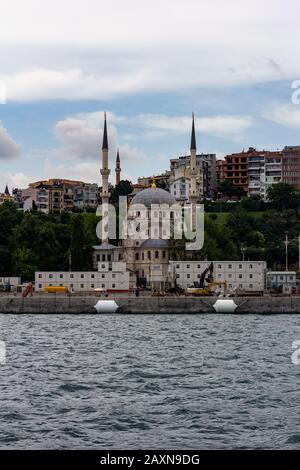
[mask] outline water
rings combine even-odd
[[[293,341],[300,339],[300,316],[295,316],[165,315],[148,316],[96,315],[48,315],[1,315],[1,330],[0,339],[6,342],[7,364],[1,366],[0,449],[7,449],[121,448],[218,449],[300,449],[300,366],[293,365],[291,358]]]

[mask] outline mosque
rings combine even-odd
[[[132,279],[132,283],[141,286],[150,286],[152,289],[163,290],[175,283],[170,277],[170,244],[169,240],[163,238],[163,234],[160,226],[160,233],[154,237],[145,239],[146,240],[128,238],[120,242],[118,246],[110,243],[108,239],[102,239],[102,244],[94,247],[94,266],[96,267],[99,262],[119,262],[126,263],[126,268],[130,271]],[[151,187],[142,190],[135,195],[130,202],[130,206],[141,204],[147,208],[147,217],[150,218],[151,205],[155,204],[163,204],[169,207],[176,203],[175,198],[167,191],[157,187],[154,180]],[[102,190],[100,194],[102,205],[109,203],[110,196],[109,189],[109,178],[110,174],[109,163],[109,150],[107,128],[106,113],[104,119],[103,143],[102,148],[102,167],[100,171],[102,179]],[[191,147],[190,145],[191,156],[190,173],[191,177],[190,194],[190,202],[192,206],[196,204],[198,199],[197,189],[196,146],[195,126],[194,113],[192,119]],[[118,151],[116,162],[115,172],[116,178],[116,184],[119,184],[121,175],[120,156]]]

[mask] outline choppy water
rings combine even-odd
[[[228,449],[232,448],[293,449],[300,448],[300,367],[291,363],[292,342],[300,338],[300,316],[252,316],[206,315],[108,316],[76,315],[24,316],[2,315],[0,339],[6,341],[7,363],[1,366],[0,448],[28,449],[93,448],[156,448]]]

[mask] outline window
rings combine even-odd
[[[155,253],[155,258],[158,259],[159,257],[159,253],[157,250]]]
[[[179,269],[180,267],[179,263],[178,265],[177,263],[176,268]]]
[[[239,264],[239,269],[242,269],[242,264]]]
[[[162,256],[164,258],[166,258],[166,253],[167,252],[163,251]]]
[[[102,261],[106,261],[106,258],[104,254],[102,256]]]
[[[102,274],[101,278],[102,276],[102,279],[105,279],[105,274]]]
[[[70,284],[70,288],[73,288],[73,284]]]
[[[49,279],[52,279],[53,278],[53,274],[49,274]]]
[[[105,269],[105,265],[103,264],[101,265],[102,269]]]
[[[187,278],[190,279],[190,274],[187,274]]]
[[[218,269],[221,269],[222,268],[221,264],[218,264]]]
[[[41,279],[42,278],[42,274],[39,274],[38,278]]]
[[[108,262],[112,261],[111,260],[111,255],[109,253],[107,257],[108,258]]]
[[[94,279],[95,277],[95,275],[93,274],[91,274],[91,278]]]
[[[252,279],[253,278],[253,274],[249,274],[249,278]]]
[[[243,277],[243,275],[241,274],[239,274],[239,279],[242,279]]]
[[[180,276],[179,274],[176,274],[176,277],[177,279],[181,277]]]
[[[73,279],[74,278],[74,274],[70,274],[70,279]]]
[[[114,284],[112,284],[112,288],[115,288],[117,286]]]
[[[190,267],[189,263],[186,267],[188,270]]]
[[[139,253],[136,253],[135,255],[135,259],[138,260],[139,260]]]
[[[249,288],[253,288],[253,284],[249,284]]]
[[[105,288],[105,284],[102,284],[102,288]]]
[[[116,276],[115,274],[114,274],[112,274],[112,278],[114,278],[115,280]]]
[[[152,252],[148,251],[148,259],[151,260],[151,253]]]
[[[80,278],[81,276],[81,279],[84,279],[84,274],[81,274]]]
[[[197,266],[197,269],[200,269],[201,267],[201,265],[199,263]]]
[[[84,288],[84,284],[82,284],[80,286],[82,290]]]
[[[42,284],[39,284],[39,288],[41,289],[42,288]]]
[[[230,263],[228,266],[228,269],[232,269],[232,265]]]
[[[61,280],[63,278],[63,274],[60,274],[59,278],[60,277]]]
[[[98,253],[96,257],[97,262],[100,262],[100,256]]]

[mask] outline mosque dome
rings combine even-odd
[[[176,203],[175,199],[169,192],[157,187],[150,187],[139,192],[132,198],[131,204],[142,204],[149,208],[153,204],[165,204],[172,205]]]
[[[168,240],[162,239],[149,239],[142,243],[141,248],[148,249],[168,249],[169,245],[169,244]]]

